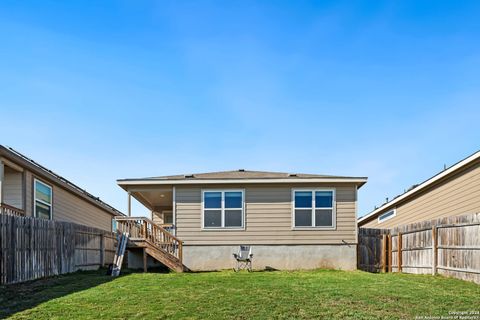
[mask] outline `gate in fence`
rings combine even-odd
[[[358,234],[357,259],[357,268],[369,272],[375,272],[386,271],[385,269],[387,264],[385,260],[386,255],[385,248],[387,247],[386,240],[387,242],[387,237],[390,231],[387,229],[376,229],[360,228]]]

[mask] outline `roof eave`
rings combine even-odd
[[[121,187],[125,189],[124,186],[135,185],[180,185],[203,184],[242,184],[247,183],[251,184],[292,183],[349,183],[356,184],[359,188],[367,182],[367,177],[357,177],[355,178],[294,178],[296,179],[288,178],[278,178],[236,179],[167,179],[163,180],[157,179],[154,180],[150,179],[121,179],[117,180],[117,184]]]
[[[480,159],[480,151],[478,151],[470,156],[456,163],[456,164],[445,170],[426,180],[411,190],[401,195],[389,202],[384,204],[378,208],[367,214],[361,217],[357,221],[357,223],[376,218],[382,211],[390,209],[397,204],[402,201],[413,196],[419,192],[430,186],[436,182],[452,174],[468,165],[477,160]]]

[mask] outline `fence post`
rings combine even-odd
[[[401,273],[402,271],[402,233],[400,232],[398,232],[398,243],[397,247],[398,261],[398,272]]]
[[[438,256],[438,230],[436,225],[435,224],[432,228],[432,275],[436,275],[437,274]]]
[[[387,250],[388,258],[388,272],[392,272],[392,238],[390,232],[388,235],[388,246]]]
[[[382,272],[385,273],[387,269],[387,236],[386,234],[382,234],[382,258],[381,256],[382,262]]]
[[[103,267],[105,264],[105,234],[102,232],[100,235],[100,267]]]

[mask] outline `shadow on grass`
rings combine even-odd
[[[8,317],[18,312],[32,308],[44,302],[97,286],[111,281],[116,279],[106,274],[106,269],[102,269],[97,271],[83,271],[42,279],[35,280],[23,283],[4,286],[0,286],[0,319]],[[122,271],[122,275],[126,275],[133,272],[128,271]]]

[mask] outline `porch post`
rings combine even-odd
[[[177,234],[176,216],[176,190],[175,186],[173,186],[172,195],[172,200],[173,198],[172,205],[172,215],[173,233],[175,237]]]
[[[131,217],[131,193],[129,190],[128,195],[128,216]]]
[[[3,191],[2,186],[3,188],[4,174],[4,163],[1,159],[0,162],[0,206],[3,202]]]
[[[148,263],[146,250],[147,249],[143,248],[143,272],[146,273],[148,269]]]

